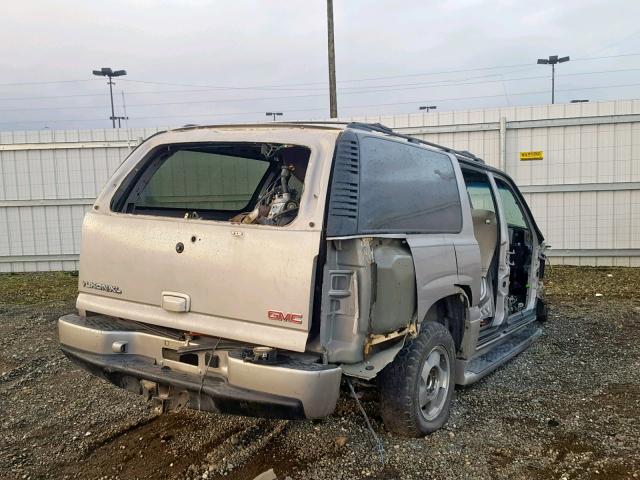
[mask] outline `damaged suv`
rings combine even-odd
[[[424,435],[444,425],[455,385],[471,384],[526,348],[539,334],[546,312],[542,294],[545,244],[531,213],[511,178],[471,154],[401,135],[379,124],[346,123],[286,124],[187,127],[159,133],[146,140],[121,164],[83,222],[77,312],[59,319],[59,338],[64,354],[91,372],[154,401],[161,412],[186,407],[233,414],[285,418],[319,418],[333,413],[343,379],[378,388],[382,418],[388,430],[410,436]]]

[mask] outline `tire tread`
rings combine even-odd
[[[441,323],[429,322],[422,325],[419,334],[402,348],[392,363],[387,366],[378,376],[378,383],[380,394],[380,412],[386,428],[390,431],[407,437],[418,437],[434,431],[441,427],[447,419],[450,400],[454,387],[455,350],[453,340],[449,332]],[[441,416],[429,423],[422,418],[415,405],[415,383],[420,372],[423,358],[436,344],[443,344],[450,354],[451,384],[447,402]]]

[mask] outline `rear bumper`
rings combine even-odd
[[[140,394],[149,393],[149,385],[155,386],[155,393],[168,399],[181,398],[181,403],[193,408],[223,413],[274,418],[316,418],[326,416],[333,412],[339,393],[341,369],[335,366],[304,363],[299,361],[282,362],[274,365],[258,364],[244,361],[238,350],[215,350],[216,359],[215,366],[209,362],[211,349],[207,348],[206,339],[193,340],[189,342],[172,335],[137,327],[131,323],[107,317],[84,317],[76,315],[67,315],[58,320],[61,349],[68,357],[92,373],[108,380],[118,386]],[[191,355],[191,364],[164,358],[163,349],[177,350],[182,347],[196,348],[197,353]],[[197,350],[199,344],[203,350]]]
[[[62,350],[70,359],[95,375],[106,379],[120,387],[142,394],[143,390],[140,380],[145,380],[164,386],[172,387],[178,392],[188,392],[188,406],[205,410],[232,414],[276,418],[298,419],[305,418],[304,408],[300,400],[233,387],[219,378],[207,378],[200,387],[201,377],[174,371],[155,365],[151,358],[135,355],[103,355],[84,352],[62,346]]]

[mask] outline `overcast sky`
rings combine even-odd
[[[129,75],[115,82],[116,115],[123,115],[122,93],[124,90],[130,126],[162,126],[196,123],[265,121],[265,111],[282,111],[284,120],[328,118],[328,103],[325,0],[102,0],[3,0],[0,28],[0,130],[110,127],[109,96],[105,80],[91,75],[93,68],[126,69]],[[339,114],[345,116],[417,112],[420,105],[436,105],[439,111],[501,106],[550,103],[550,67],[535,64],[537,58],[555,54],[572,56],[570,62],[557,66],[556,102],[578,99],[603,100],[640,97],[640,0],[589,1],[585,0],[519,1],[334,0]]]

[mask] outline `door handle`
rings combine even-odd
[[[162,308],[168,311],[175,312],[188,312],[190,309],[190,297],[185,294],[174,292],[163,292],[161,304]]]

